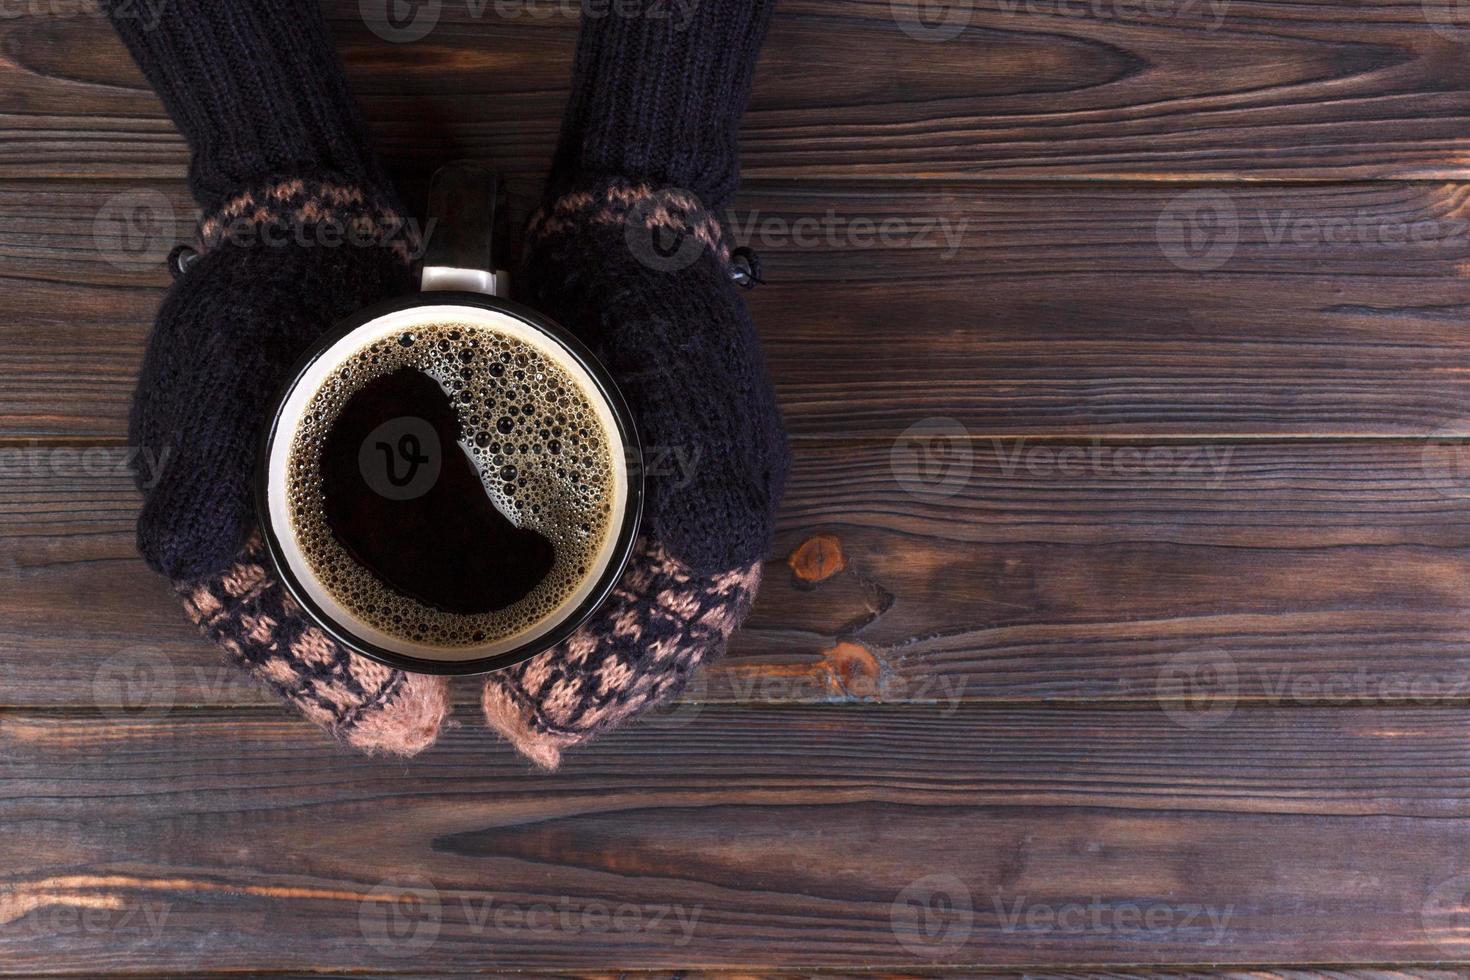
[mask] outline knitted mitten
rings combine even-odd
[[[482,702],[488,721],[542,766],[556,766],[562,749],[600,733],[680,689],[695,667],[719,654],[751,605],[789,463],[784,432],[755,330],[731,277],[731,246],[718,216],[730,203],[738,180],[738,129],[773,0],[709,0],[693,10],[691,24],[658,17],[583,17],[572,94],[545,202],[528,227],[523,281],[529,302],[580,335],[612,373],[635,415],[647,463],[644,538],[615,593],[584,627],[557,648],[489,678]]]
[[[338,318],[410,287],[408,237],[401,207],[368,142],[316,0],[178,0],[159,10],[157,25],[136,18],[128,5],[107,4],[109,17],[191,147],[190,188],[203,210],[200,257],[181,275],[162,306],[141,367],[130,423],[130,442],[168,460],[156,485],[139,484],[145,498],[138,524],[138,547],[150,565],[173,580],[190,614],[214,641],[312,719],[358,747],[412,753],[431,743],[448,706],[442,680],[391,670],[344,650],[306,620],[272,572],[256,536],[251,484],[268,405],[307,346]]]

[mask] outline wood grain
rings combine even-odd
[[[1158,963],[1462,961],[1470,957],[1462,903],[1470,832],[1470,761],[1464,709],[1310,709],[1243,711],[1233,725],[1201,735],[1151,711],[964,709],[950,716],[922,708],[837,708],[749,711],[714,707],[675,730],[641,724],[600,741],[553,776],[532,773],[470,719],[413,766],[333,752],[288,722],[209,712],[107,719],[8,712],[0,718],[0,867],[0,972],[191,970],[207,947],[210,967],[270,970],[712,967],[872,967],[1136,963],[1141,950]],[[512,918],[544,903],[570,910],[568,923]],[[623,932],[595,916],[628,905]],[[654,923],[653,908],[680,905],[687,931],[671,913]],[[96,926],[65,917],[92,908]]]
[[[864,441],[802,446],[761,597],[726,661],[702,675],[686,700],[767,703],[844,701],[952,704],[978,700],[1082,700],[1306,703],[1437,704],[1469,702],[1470,479],[1454,477],[1467,452],[1461,444],[1347,443],[1087,445],[978,440],[964,445],[970,462],[940,482],[917,454]],[[218,658],[185,623],[166,587],[132,551],[137,495],[119,470],[126,453],[0,449],[0,704],[108,706],[129,697],[180,705],[260,704],[267,698]],[[843,568],[814,583],[790,566],[817,537],[839,552],[825,561]],[[459,697],[472,701],[475,684],[463,683]]]
[[[1443,430],[1470,434],[1470,348],[1462,325],[1470,305],[1470,225],[1464,218],[1467,185],[1412,184],[1299,188],[1009,187],[825,188],[762,185],[749,188],[731,214],[737,238],[760,248],[770,284],[750,294],[790,427],[799,442],[861,435],[890,440],[927,417],[951,417],[978,435],[1424,435]],[[0,185],[0,266],[10,315],[0,322],[0,354],[12,373],[0,395],[0,438],[120,439],[144,339],[166,283],[160,256],[190,229],[194,215],[179,184]],[[515,184],[522,212],[535,195],[535,181]]]
[[[1254,0],[1066,3],[1055,0],[964,0],[930,5],[912,0],[792,0],[779,7],[743,131],[744,165],[751,176],[784,177],[1308,178],[1467,178],[1470,82],[1463,45],[1470,35],[1450,0],[1291,5]],[[451,155],[486,157],[508,172],[540,173],[550,157],[565,96],[578,4],[536,0],[415,5],[440,12],[437,26],[421,40],[396,44],[372,31],[353,0],[331,0],[325,6],[374,133],[391,163],[423,173]],[[178,176],[186,163],[185,147],[89,0],[21,5],[0,24],[0,89],[8,93],[0,118],[0,174],[8,176]],[[940,44],[913,38],[953,32]]]
[[[728,220],[763,255],[768,285],[750,295],[793,435],[796,466],[758,607],[728,654],[678,702],[572,756],[555,776],[531,772],[476,716],[473,682],[458,685],[456,726],[414,763],[353,756],[281,710],[198,638],[133,551],[125,418],[144,338],[168,281],[159,260],[196,220],[182,182],[186,148],[89,0],[47,0],[0,11],[0,722],[0,974],[230,976],[691,975],[1348,978],[1448,978],[1470,970],[1470,448],[1469,373],[1470,30],[1450,0],[1280,3],[1263,0],[781,0],[742,136],[747,183]],[[555,139],[575,30],[571,3],[446,0],[424,39],[400,44],[354,0],[323,0],[374,133],[413,204],[439,162],[477,155],[511,174],[514,210],[528,212]]]
[[[1459,980],[1463,973],[1454,969],[1349,967],[1324,969],[1278,965],[1235,970],[1158,967],[1153,968],[1057,969],[1017,969],[970,967],[962,971],[938,969],[908,970],[863,970],[861,975],[872,980],[921,980],[928,977],[959,975],[997,980],[1192,980]],[[638,980],[809,980],[846,976],[842,971],[827,969],[725,969],[701,970],[642,970],[637,973]],[[628,972],[537,970],[524,972],[541,980],[627,980]],[[394,971],[389,974],[355,971],[350,976],[390,976],[398,980],[437,980],[442,974]],[[276,980],[309,980],[342,974],[292,973],[251,974]],[[237,974],[190,972],[193,980],[219,980],[241,976]]]
[[[1027,971],[1016,976],[1044,980],[1126,980],[1142,977],[1165,978],[1169,980],[1457,980],[1461,972],[1454,969],[1417,968],[1401,969],[1373,967],[1339,968],[1279,967],[1258,967],[1246,970],[1214,969],[1172,969],[1166,968],[1075,972],[1063,970]]]

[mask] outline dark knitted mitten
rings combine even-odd
[[[529,302],[579,334],[612,372],[634,413],[648,464],[644,534],[637,554],[613,596],[578,633],[554,650],[490,677],[483,697],[487,720],[540,764],[554,767],[562,749],[602,732],[681,688],[696,666],[720,654],[754,597],[788,467],[786,438],[756,333],[731,275],[731,247],[718,215],[730,204],[738,179],[737,131],[772,6],[771,0],[708,0],[691,11],[688,25],[665,17],[583,17],[572,92],[546,200],[527,230],[524,283]]]
[[[179,278],[163,304],[145,353],[130,419],[130,440],[168,462],[156,485],[146,485],[138,529],[139,549],[149,564],[173,580],[192,617],[224,648],[310,717],[358,747],[410,753],[431,743],[447,707],[442,681],[389,670],[340,648],[307,622],[261,557],[250,488],[267,407],[301,354],[335,319],[411,287],[407,262],[411,244],[398,199],[370,148],[316,0],[177,0],[157,11],[157,24],[136,18],[132,4],[107,4],[111,20],[191,147],[190,187],[203,210],[200,257]]]

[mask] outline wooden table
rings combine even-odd
[[[367,974],[720,970],[1124,972],[1149,965],[1258,967],[1470,964],[1470,231],[1470,31],[1447,0],[977,0],[924,11],[902,0],[782,0],[744,133],[747,181],[731,218],[764,257],[769,284],[751,296],[793,435],[796,471],[756,612],[728,655],[678,705],[573,755],[557,775],[538,774],[480,725],[470,682],[458,686],[457,726],[413,762],[363,758],[334,747],[220,662],[134,553],[125,416],[143,342],[167,281],[158,253],[191,230],[183,144],[94,9],[68,0],[8,4],[0,33],[0,973]],[[505,170],[522,209],[534,198],[555,136],[576,25],[565,12],[447,1],[428,37],[399,44],[363,21],[353,0],[329,0],[328,11],[381,146],[410,189],[448,157],[481,156]]]

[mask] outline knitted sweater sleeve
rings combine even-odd
[[[173,0],[142,17],[139,3],[103,0],[107,15],[191,148],[190,190],[208,215],[240,191],[294,178],[385,192],[389,184],[371,148],[317,0]]]
[[[722,209],[733,198],[738,180],[738,128],[749,98],[756,60],[766,34],[775,0],[702,0],[696,3],[651,4],[634,16],[621,15],[616,2],[603,9],[590,4],[584,12],[574,64],[572,90],[553,167],[550,195],[558,198],[576,186],[616,180],[691,191],[709,210]]]

